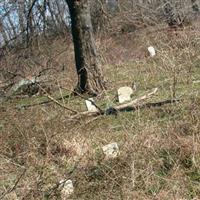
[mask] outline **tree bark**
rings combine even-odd
[[[22,44],[24,43],[26,39],[25,34],[25,21],[24,10],[25,10],[24,6],[24,2],[21,0],[22,1],[18,1],[17,4],[17,10],[19,21],[19,25],[22,43]]]
[[[71,19],[71,29],[73,38],[74,48],[75,55],[76,69],[78,76],[78,83],[75,91],[81,93],[85,93],[85,92],[89,93],[96,94],[96,95],[104,89],[104,81],[103,77],[100,63],[96,49],[93,33],[92,22],[91,24],[90,5],[90,0],[66,0],[68,6]]]
[[[51,16],[51,19],[54,24],[54,28],[57,28],[57,23],[55,15],[52,9],[49,1],[45,2],[47,3],[47,5],[49,12]],[[49,24],[48,25],[49,27]]]
[[[4,42],[4,44],[7,44],[9,40],[4,26],[3,21],[4,20],[0,19],[0,32],[3,38]]]
[[[43,31],[45,37],[46,34],[46,14],[47,2],[48,1],[44,0],[43,5],[43,10],[41,14],[42,14],[43,20]]]
[[[10,14],[8,14],[7,19],[8,17],[8,21],[12,30],[13,36],[14,37],[16,38],[17,36],[16,30],[12,20],[10,16]]]
[[[61,31],[63,27],[64,29],[63,30],[67,29],[65,30],[69,31],[68,30],[67,26],[64,20],[64,11],[65,13],[64,6],[60,3],[62,2],[55,1],[56,10],[59,12],[56,14],[58,23],[59,23],[59,28],[61,28],[60,31]]]
[[[28,10],[27,25],[26,29],[27,35],[27,46],[30,46],[28,45],[32,46],[34,33],[34,21],[33,21],[34,19],[33,12],[32,10],[36,2],[36,0],[28,0]]]

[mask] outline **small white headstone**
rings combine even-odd
[[[197,84],[200,83],[200,80],[195,80],[197,81],[193,81],[193,84]]]
[[[154,47],[150,46],[148,47],[148,51],[151,57],[154,57],[156,54]]]
[[[119,103],[124,103],[126,101],[130,101],[131,100],[131,96],[133,93],[133,89],[129,87],[122,87],[118,89],[118,93]]]
[[[68,198],[69,196],[73,194],[74,190],[73,184],[71,180],[67,180],[66,182],[66,180],[62,180],[61,182],[60,180],[60,186],[62,187],[61,194],[61,198],[64,200]]]
[[[14,192],[10,192],[12,193],[8,193],[5,197],[4,200],[18,200],[17,194]]]
[[[117,157],[117,156],[119,153],[119,148],[117,143],[110,143],[110,144],[103,146],[102,149],[107,158],[113,158]]]
[[[94,99],[92,98],[87,99],[89,100],[85,100],[88,111],[93,112],[99,111],[98,110],[96,107],[92,102],[94,102]]]

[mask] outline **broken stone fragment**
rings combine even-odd
[[[31,96],[37,93],[39,89],[39,87],[37,83],[38,83],[35,78],[36,77],[31,77],[33,78],[22,79],[11,87],[11,88],[6,95],[8,97],[15,95],[25,94]]]
[[[110,144],[103,146],[102,149],[104,153],[106,156],[106,158],[114,158],[118,156],[119,152],[119,148],[117,143],[110,143]]]
[[[155,51],[154,47],[150,46],[149,45],[148,50],[150,57],[154,57],[156,55],[156,51]]]
[[[10,192],[12,193],[9,193],[2,199],[7,200],[18,200],[17,194],[14,192]]]
[[[122,87],[118,89],[118,95],[119,103],[123,103],[127,101],[130,101],[131,100],[131,96],[133,93],[133,89],[130,87]]]
[[[195,80],[197,81],[193,81],[193,84],[199,84],[200,82],[200,80]]]
[[[61,192],[61,196],[62,200],[64,200],[68,198],[68,197],[74,193],[74,188],[72,180],[61,180],[60,183],[60,187],[62,188]]]
[[[87,99],[89,100],[85,100],[85,101],[88,111],[93,112],[97,112],[98,110],[94,104],[91,102],[94,102],[94,99],[92,98]]]

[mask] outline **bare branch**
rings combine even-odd
[[[17,178],[13,186],[5,192],[0,196],[0,199],[2,199],[7,195],[16,189],[17,186],[21,179],[24,175],[26,171],[26,170],[25,168],[21,175]]]

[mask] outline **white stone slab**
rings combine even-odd
[[[107,158],[114,158],[118,156],[119,152],[119,148],[117,143],[110,143],[110,144],[103,146],[102,149]]]
[[[64,200],[68,198],[68,197],[74,193],[74,188],[72,180],[61,180],[60,183],[61,188],[62,186],[61,194],[61,198]]]
[[[156,55],[156,51],[155,51],[154,47],[150,46],[149,45],[148,50],[150,57],[154,57]]]
[[[130,101],[131,100],[131,96],[133,93],[133,89],[130,87],[122,87],[118,89],[118,95],[119,103],[123,103],[127,101]]]
[[[88,111],[93,112],[99,111],[98,110],[95,105],[92,104],[93,101],[94,103],[94,99],[92,98],[87,99],[89,100],[85,100]]]
[[[197,84],[200,83],[200,80],[195,80],[197,81],[193,81],[193,84]]]
[[[2,199],[6,200],[18,200],[17,194],[14,192],[10,192],[12,193],[8,193],[5,197],[5,198]]]

